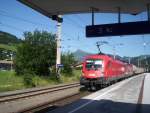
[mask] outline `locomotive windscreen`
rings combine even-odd
[[[86,69],[89,70],[97,70],[102,68],[103,61],[99,59],[90,59],[86,60]]]

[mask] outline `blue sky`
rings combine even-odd
[[[86,38],[85,35],[85,26],[91,24],[91,14],[76,14],[74,15],[67,15],[63,16],[64,21],[62,25],[62,51],[69,51],[73,52],[79,49],[92,53],[96,53],[97,51],[96,42],[99,41],[106,41],[110,43],[108,44],[115,45],[122,43],[124,44],[121,46],[116,46],[116,54],[120,55],[121,56],[136,56],[146,54],[150,54],[150,39],[150,35],[145,35],[123,36],[110,37],[90,38]],[[26,31],[33,31],[36,29],[41,30],[45,30],[54,33],[57,31],[56,24],[56,22],[48,18],[20,3],[15,0],[0,0],[1,4],[0,5],[0,30],[13,34],[20,38],[23,38],[23,32]],[[95,24],[99,24],[114,23],[118,21],[117,14],[106,14],[100,13],[95,15]],[[137,21],[146,20],[147,18],[146,13],[142,13],[136,16],[126,14],[122,15],[121,20],[122,22]],[[113,50],[112,46],[107,45],[103,45],[101,48],[103,52],[113,54]],[[145,50],[143,44],[144,42],[148,44],[149,42],[149,45],[146,45]]]

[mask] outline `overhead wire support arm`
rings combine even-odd
[[[95,12],[99,10],[98,9],[93,7],[91,7],[92,17],[92,25],[94,25],[95,19]]]
[[[116,8],[118,9],[118,23],[121,23],[121,8],[120,7]]]
[[[147,11],[148,21],[150,21],[150,4],[147,4]]]
[[[94,8],[92,8],[92,25],[94,25],[94,18],[95,20],[94,15]]]

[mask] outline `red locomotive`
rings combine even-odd
[[[85,86],[89,88],[94,88],[102,86],[100,85],[105,85],[116,81],[130,76],[133,74],[133,65],[129,64],[119,60],[115,59],[108,55],[103,54],[100,54],[96,55],[92,55],[86,56],[82,65],[83,65],[82,72],[82,76],[80,80],[80,84]]]

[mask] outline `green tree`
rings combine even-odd
[[[25,32],[24,34],[25,40],[17,47],[17,51],[16,56],[14,62],[15,66],[15,70],[17,73],[18,74],[32,73],[38,75],[47,75],[50,73],[49,68],[50,67],[54,65],[55,65],[56,53],[56,42],[55,38],[56,38],[54,34],[49,33],[45,31],[40,32],[42,31],[35,30],[33,33],[29,32]]]
[[[61,59],[62,57],[62,63],[64,66],[62,71],[63,73],[72,74],[73,69],[72,71],[72,65],[76,63],[76,61],[74,57],[73,53],[68,52],[63,54],[62,55]]]

